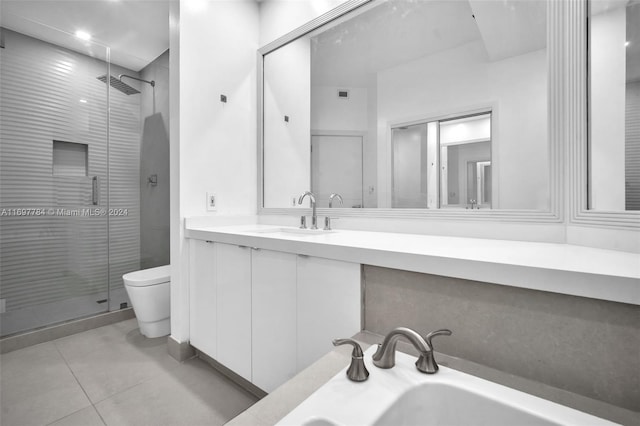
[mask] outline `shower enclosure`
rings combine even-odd
[[[64,33],[57,34],[57,40],[65,39],[64,48],[50,40],[43,40],[1,27],[0,79],[0,333],[3,337],[130,306],[122,281],[123,273],[169,263],[168,88],[168,51],[139,71],[124,68],[109,62],[110,47],[80,40]]]

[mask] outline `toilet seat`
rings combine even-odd
[[[170,281],[170,265],[163,266],[148,269],[131,272],[123,275],[123,279],[126,285],[137,287],[143,287],[165,283]]]

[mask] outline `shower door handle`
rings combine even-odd
[[[98,205],[99,201],[99,185],[98,176],[93,176],[92,179],[92,204],[94,205]]]

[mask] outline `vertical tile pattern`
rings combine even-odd
[[[411,327],[424,334],[440,328],[450,328],[454,334],[449,337],[439,337],[433,340],[436,351],[461,358],[635,411],[640,410],[640,307],[632,305],[424,274],[365,266],[365,329],[382,335],[398,326]]]

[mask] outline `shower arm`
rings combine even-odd
[[[132,79],[150,84],[153,87],[155,87],[155,81],[149,81],[132,76],[130,76],[125,74],[121,74],[119,75],[119,79],[122,83],[122,78],[125,77]]]

